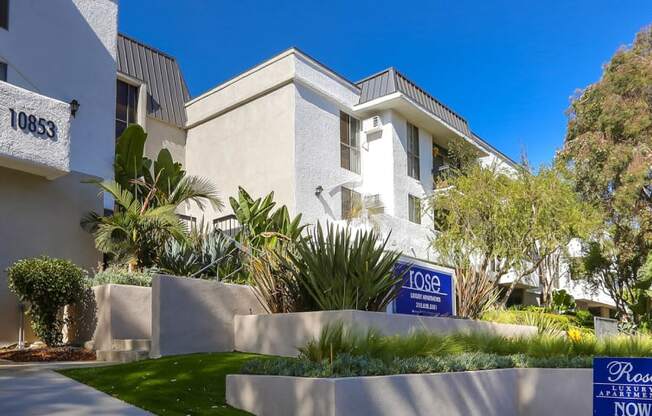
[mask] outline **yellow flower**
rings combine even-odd
[[[575,343],[579,342],[582,338],[582,334],[580,330],[575,328],[572,328],[567,331],[567,335],[570,340]]]

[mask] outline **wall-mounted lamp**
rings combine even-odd
[[[79,110],[80,104],[76,99],[73,99],[70,103],[70,108],[71,114],[74,118],[75,117],[78,110]]]
[[[324,189],[322,189],[324,188],[320,185],[315,188],[315,194],[318,198],[320,196]]]

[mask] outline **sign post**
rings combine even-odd
[[[454,272],[450,269],[414,259],[402,257],[395,266],[396,273],[404,273],[401,290],[398,296],[392,303],[390,310],[393,313],[429,316],[451,316],[455,314]]]
[[[652,415],[652,358],[608,358],[602,357],[593,359],[593,416],[637,416]]]

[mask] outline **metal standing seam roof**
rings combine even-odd
[[[147,85],[147,114],[152,117],[183,128],[187,121],[184,104],[190,100],[190,94],[176,59],[160,51],[119,33],[117,41],[117,66],[118,72],[141,81]]]
[[[385,70],[359,81],[357,84],[361,90],[359,104],[371,101],[378,98],[398,92],[402,93],[424,109],[442,120],[451,127],[461,132],[471,139],[472,134],[465,119],[440,102],[402,74],[393,68],[389,68]]]

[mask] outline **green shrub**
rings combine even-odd
[[[383,240],[373,231],[357,231],[353,237],[349,230],[329,225],[325,231],[318,223],[309,237],[296,243],[295,250],[289,253],[291,259],[296,280],[314,302],[319,310],[353,309],[375,311],[382,311],[398,294],[403,275],[395,273],[394,266],[401,254],[386,250],[387,239]]]
[[[542,358],[530,357],[522,354],[502,355],[478,352],[453,355],[419,357],[398,357],[388,362],[364,355],[360,356],[348,354],[341,354],[332,360],[325,360],[314,362],[304,358],[285,358],[257,359],[247,362],[240,371],[244,374],[261,375],[277,375],[301,377],[345,377],[408,374],[418,374],[472,371],[507,368],[590,368],[593,360],[589,357],[568,357],[562,355]]]
[[[546,332],[545,328],[548,327],[563,331],[567,331],[578,325],[578,322],[573,315],[563,315],[545,312],[544,308],[530,306],[523,309],[512,309],[500,310],[496,309],[485,312],[480,318],[482,320],[501,323],[524,325],[533,325],[538,327],[542,332]]]
[[[490,354],[506,355],[523,354],[532,358],[546,358],[559,356],[578,357],[605,356],[652,356],[652,336],[615,337],[599,341],[591,334],[580,334],[579,339],[572,340],[565,336],[540,335],[525,337],[507,337],[485,333],[460,333],[444,335],[423,331],[416,331],[404,336],[384,336],[373,328],[365,331],[344,327],[341,321],[324,327],[319,337],[310,341],[299,349],[301,358],[315,362],[326,360],[345,354],[375,358],[387,363],[397,358],[445,356],[480,352]]]
[[[552,298],[552,309],[558,312],[563,313],[575,309],[576,305],[574,297],[565,290],[563,289],[553,291]]]
[[[90,285],[95,286],[107,284],[116,284],[151,287],[152,281],[152,272],[148,271],[149,270],[129,272],[126,268],[117,266],[111,266],[106,269],[98,272],[90,279]]]
[[[83,294],[85,287],[85,272],[74,264],[66,260],[42,257],[19,260],[8,269],[8,286],[26,306],[35,333],[48,347],[62,344],[62,329],[65,322],[61,317],[62,308],[67,305],[75,303]]]
[[[575,311],[575,315],[574,320],[576,325],[580,327],[587,328],[594,328],[594,317],[589,311],[585,310],[579,310],[579,309]]]

